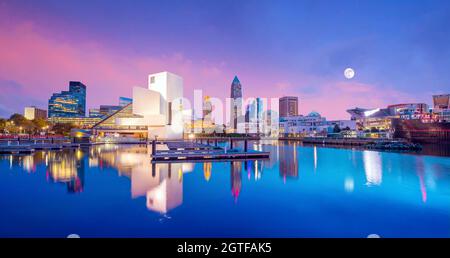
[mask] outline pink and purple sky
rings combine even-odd
[[[92,108],[104,104],[117,104],[119,96],[131,96],[132,86],[147,85],[147,74],[166,70],[181,75],[185,83],[185,95],[191,99],[194,89],[202,89],[206,95],[222,98],[229,97],[231,81],[236,74],[242,83],[244,97],[280,97],[286,95],[298,96],[300,100],[299,112],[305,114],[315,110],[330,119],[349,119],[346,109],[358,106],[370,108],[381,107],[394,103],[415,102],[431,103],[431,94],[450,93],[450,1],[381,1],[377,0],[353,1],[324,0],[314,1],[246,1],[224,0],[211,1],[195,0],[176,1],[74,0],[61,1],[51,0],[0,0],[0,117],[7,117],[15,112],[23,113],[23,106],[35,105],[46,109],[48,99],[52,93],[67,90],[69,80],[81,81],[88,86],[87,107]],[[343,72],[346,67],[354,68],[357,75],[351,80],[344,79]]]

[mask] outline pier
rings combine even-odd
[[[231,148],[229,149],[218,147],[217,141],[214,141],[215,145],[212,145],[194,142],[185,141],[165,142],[159,142],[159,144],[163,146],[158,150],[156,141],[152,141],[152,162],[157,163],[155,162],[194,161],[203,161],[214,160],[219,161],[242,160],[269,159],[270,153],[260,151],[248,150],[248,141],[244,139],[244,150],[240,150],[232,148],[233,145],[231,141],[230,144]]]
[[[32,153],[37,150],[61,150],[64,148],[79,148],[80,144],[71,142],[65,138],[57,138],[35,139],[23,139],[17,138],[19,139],[4,139],[0,140],[0,154],[28,154]]]

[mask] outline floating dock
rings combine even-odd
[[[244,151],[235,149],[227,150],[219,147],[196,143],[183,141],[175,142],[166,142],[162,144],[166,147],[164,150],[157,150],[155,140],[152,144],[152,162],[157,163],[155,162],[192,161],[212,161],[210,160],[219,161],[246,160],[268,159],[271,153],[267,152],[248,150],[246,146]]]
[[[30,154],[34,152],[36,150],[29,145],[6,145],[4,146],[0,146],[0,154]]]
[[[0,154],[28,154],[32,153],[37,150],[61,150],[64,148],[79,148],[81,144],[67,143],[53,143],[39,142],[35,142],[37,143],[16,144],[8,145],[4,144],[0,144]]]
[[[152,155],[152,161],[159,161],[182,160],[205,160],[219,160],[254,159],[268,159],[270,154],[269,152],[249,151],[245,152],[239,151],[226,151],[223,150],[219,151],[159,151]]]

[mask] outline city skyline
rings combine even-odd
[[[119,96],[129,96],[132,87],[145,83],[145,75],[155,71],[170,70],[185,78],[186,97],[191,98],[194,89],[202,89],[206,95],[223,99],[229,95],[230,80],[237,75],[245,88],[244,97],[266,97],[299,96],[299,114],[306,114],[314,110],[331,119],[348,119],[347,109],[357,107],[375,108],[403,102],[431,102],[429,96],[444,92],[450,84],[450,76],[444,72],[450,61],[450,35],[444,32],[450,23],[450,3],[443,1],[403,1],[392,3],[388,1],[367,1],[360,3],[353,1],[294,1],[272,2],[268,1],[224,2],[137,1],[132,6],[119,0],[112,3],[104,1],[89,2],[27,1],[0,1],[0,41],[3,47],[0,51],[0,87],[3,93],[0,97],[0,116],[6,117],[13,113],[21,113],[25,106],[46,107],[46,102],[51,94],[65,89],[68,81],[81,81],[89,87],[86,110],[102,105],[115,104]],[[343,74],[346,67],[352,67],[357,74],[350,81]],[[164,18],[170,11],[172,15],[170,21]],[[75,19],[81,11],[84,19]],[[146,15],[153,9],[152,15]]]

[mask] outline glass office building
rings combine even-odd
[[[127,105],[132,103],[132,98],[123,97],[119,97],[119,106],[123,107],[127,106]]]
[[[80,82],[74,81],[69,81],[69,91],[63,91],[59,93],[54,93],[49,100],[48,105],[48,117],[84,117],[86,112],[86,86]]]

